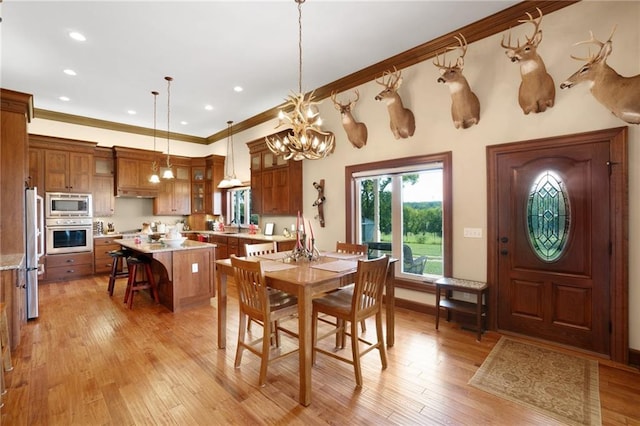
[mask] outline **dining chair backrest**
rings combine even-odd
[[[359,260],[356,275],[352,301],[352,312],[356,321],[370,316],[381,307],[383,293],[389,262],[389,256],[382,256],[378,258],[365,260]]]
[[[368,255],[368,244],[358,244],[352,243],[336,242],[336,252],[341,253],[351,254]]]
[[[255,256],[278,252],[277,251],[277,247],[276,242],[270,242],[266,243],[245,244],[245,256]]]
[[[241,259],[232,254],[230,257],[234,273],[235,282],[238,289],[238,298],[244,312],[251,317],[264,321],[269,315],[270,305],[267,288],[261,262],[257,261]]]

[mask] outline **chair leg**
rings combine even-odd
[[[358,324],[354,322],[351,322],[351,337],[352,353],[354,370],[356,382],[356,387],[362,387],[363,380],[362,377],[359,346],[358,333]]]
[[[133,264],[134,265],[129,266],[129,276],[127,282],[127,286],[125,292],[124,299],[124,303],[128,305],[130,305],[129,298],[132,297],[132,293],[133,293],[132,289],[134,285],[137,273],[137,265]]]
[[[270,352],[270,337],[272,333],[271,327],[272,329],[273,322],[267,321],[263,321],[264,326],[263,330],[262,347],[261,360],[259,382],[259,386],[261,387],[265,386]]]
[[[240,366],[244,349],[245,335],[245,329],[246,325],[247,317],[243,312],[240,312],[239,317],[240,318],[238,334],[238,339],[236,352],[234,366],[235,368],[239,368]]]
[[[387,368],[387,361],[385,344],[383,336],[383,332],[382,313],[380,310],[376,315],[376,325],[377,341],[378,349],[380,353],[381,362],[383,370]]]
[[[314,308],[312,312],[312,365],[316,365],[316,352],[318,332],[317,328],[318,324],[318,311]]]
[[[365,320],[362,320],[360,324],[361,324],[361,330],[363,333],[366,332],[366,324]]]

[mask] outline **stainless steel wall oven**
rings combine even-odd
[[[56,219],[48,218],[46,221],[46,251],[47,255],[54,254],[60,254],[93,251],[93,233],[92,218],[78,218]]]

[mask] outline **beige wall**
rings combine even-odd
[[[412,110],[416,118],[416,133],[411,139],[395,140],[389,129],[386,107],[373,99],[381,87],[373,82],[359,86],[360,100],[355,111],[356,118],[366,123],[369,131],[368,144],[359,151],[350,145],[342,129],[338,113],[328,100],[320,106],[325,126],[337,135],[337,148],[332,156],[322,161],[304,161],[304,217],[315,217],[313,180],[325,179],[325,209],[326,227],[321,229],[316,219],[314,230],[321,247],[329,247],[345,237],[344,212],[344,167],[348,165],[414,155],[449,151],[453,152],[453,260],[454,274],[459,277],[478,280],[486,279],[487,258],[486,213],[486,146],[627,125],[612,115],[591,96],[585,84],[561,92],[558,86],[582,64],[569,58],[572,43],[589,38],[590,29],[598,39],[606,39],[614,24],[618,25],[613,41],[613,51],[607,63],[622,75],[628,76],[640,74],[640,2],[584,1],[544,17],[542,28],[544,37],[539,50],[557,86],[556,105],[545,113],[525,116],[516,102],[520,77],[518,67],[507,59],[500,45],[500,34],[469,45],[465,61],[465,76],[482,103],[480,124],[465,130],[454,129],[450,115],[450,100],[448,89],[436,82],[438,72],[430,60],[403,70],[404,83],[400,90],[405,106]],[[637,259],[640,255],[640,170],[640,126],[629,124],[629,233],[629,259]],[[31,123],[30,132],[93,140],[102,145],[126,145],[125,140],[136,141],[138,147],[149,147],[149,138],[117,135],[106,131],[37,120]],[[272,133],[276,119],[234,136],[236,173],[241,180],[249,180],[249,156],[245,143]],[[640,263],[629,262],[630,347],[640,350],[640,311],[633,308],[640,305]],[[176,154],[206,155],[210,153],[225,154],[224,142],[204,148],[188,144],[174,149]],[[483,228],[483,239],[463,239],[462,230],[466,227]],[[433,303],[429,297],[402,291],[398,295]],[[294,218],[270,218],[275,220],[278,232]],[[513,35],[522,34],[531,30],[516,27]]]

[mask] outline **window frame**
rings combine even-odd
[[[347,166],[345,168],[345,242],[356,242],[357,219],[355,215],[357,211],[356,205],[359,201],[360,194],[357,190],[356,179],[352,176],[372,171],[427,165],[434,163],[442,163],[443,174],[442,179],[443,188],[442,213],[443,224],[442,228],[443,246],[443,276],[452,276],[453,238],[452,215],[452,151],[447,152],[386,160]],[[425,286],[425,282],[432,282],[427,275],[418,280],[401,279],[396,276],[396,285],[401,288],[407,288],[424,292],[429,286]],[[399,275],[401,267],[397,261],[395,267]]]

